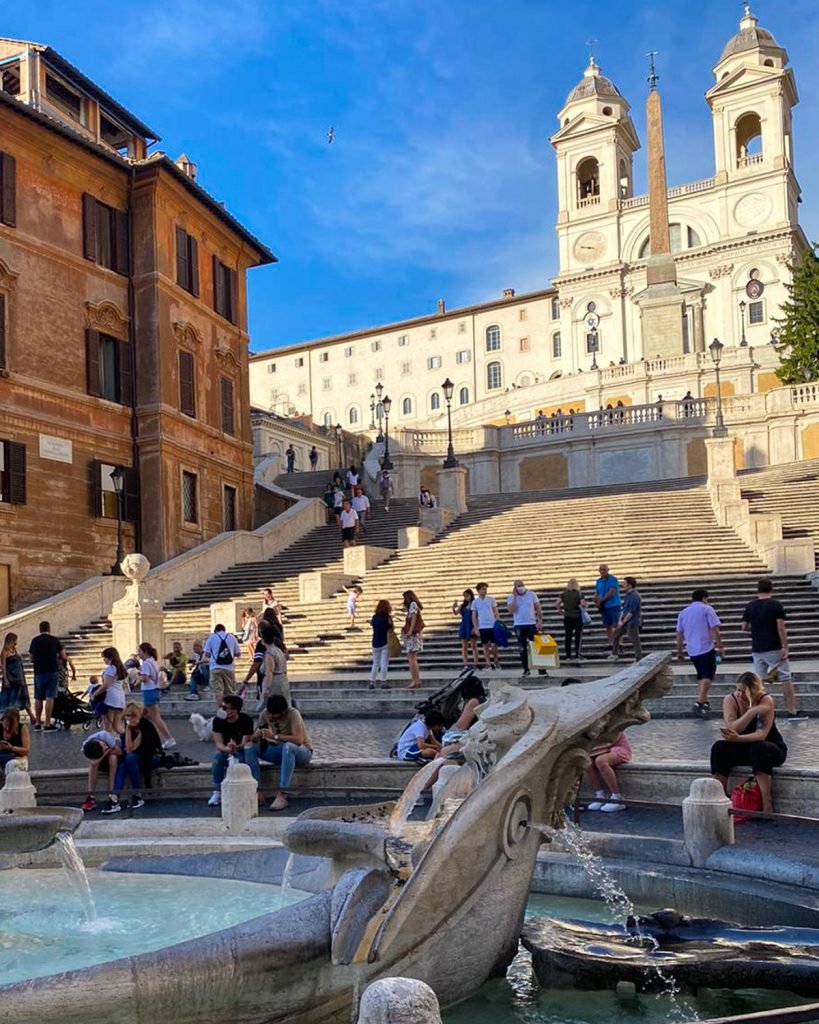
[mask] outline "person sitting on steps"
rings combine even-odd
[[[591,762],[585,773],[586,781],[595,789],[595,799],[586,808],[590,811],[615,812],[627,809],[622,799],[615,770],[616,766],[630,762],[632,758],[632,749],[624,732],[620,732],[614,742],[594,747],[591,752]]]
[[[441,744],[440,740],[445,728],[445,718],[437,709],[430,709],[424,716],[410,723],[398,739],[397,759],[421,763],[429,762],[441,754]]]
[[[259,786],[261,785],[259,760],[280,766],[279,787],[275,797],[270,806],[270,810],[283,811],[288,805],[288,790],[296,767],[307,765],[312,758],[313,748],[300,713],[282,695],[273,695],[267,699],[265,709],[259,717],[256,729],[252,737],[253,742],[245,749],[245,758]]]

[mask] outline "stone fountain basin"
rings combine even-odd
[[[59,832],[73,833],[83,820],[83,813],[79,808],[61,807],[41,808],[15,809],[0,815],[0,855],[25,854],[43,849],[51,845]]]

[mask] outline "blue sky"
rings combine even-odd
[[[711,124],[703,94],[712,84],[711,68],[742,14],[742,5],[732,0],[690,0],[686,3],[611,0],[604,4],[557,3],[552,0],[175,0],[143,0],[139,4],[83,0],[83,18],[65,0],[32,0],[3,9],[0,34],[50,43],[158,132],[171,157],[185,151],[199,166],[199,181],[278,254],[280,264],[250,272],[250,329],[254,351],[432,312],[441,296],[450,308],[499,296],[504,286],[523,291],[544,287],[557,269],[554,229],[556,198],[553,154],[547,138],[557,127],[556,114],[587,62],[587,38],[596,36],[598,62],[630,102],[639,134],[644,140],[645,52],[656,48],[664,103],[670,185],[705,177],[713,172]],[[789,52],[801,97],[795,128],[796,165],[804,196],[801,219],[809,238],[819,234],[819,65],[819,6],[815,0],[756,0],[754,12]],[[637,158],[636,191],[645,190],[643,150]],[[329,126],[336,128],[332,146],[325,141]]]

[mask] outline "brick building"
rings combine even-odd
[[[116,555],[118,501],[110,471],[125,468],[122,502],[126,550],[142,550],[156,565],[225,530],[253,527],[253,465],[248,386],[248,346],[245,275],[247,268],[275,262],[275,257],[194,180],[195,168],[184,156],[175,163],[162,152],[148,152],[159,137],[49,47],[0,38],[0,615],[108,570]]]

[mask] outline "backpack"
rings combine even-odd
[[[225,635],[220,639],[220,643],[215,660],[218,666],[223,666],[233,665],[233,657]]]

